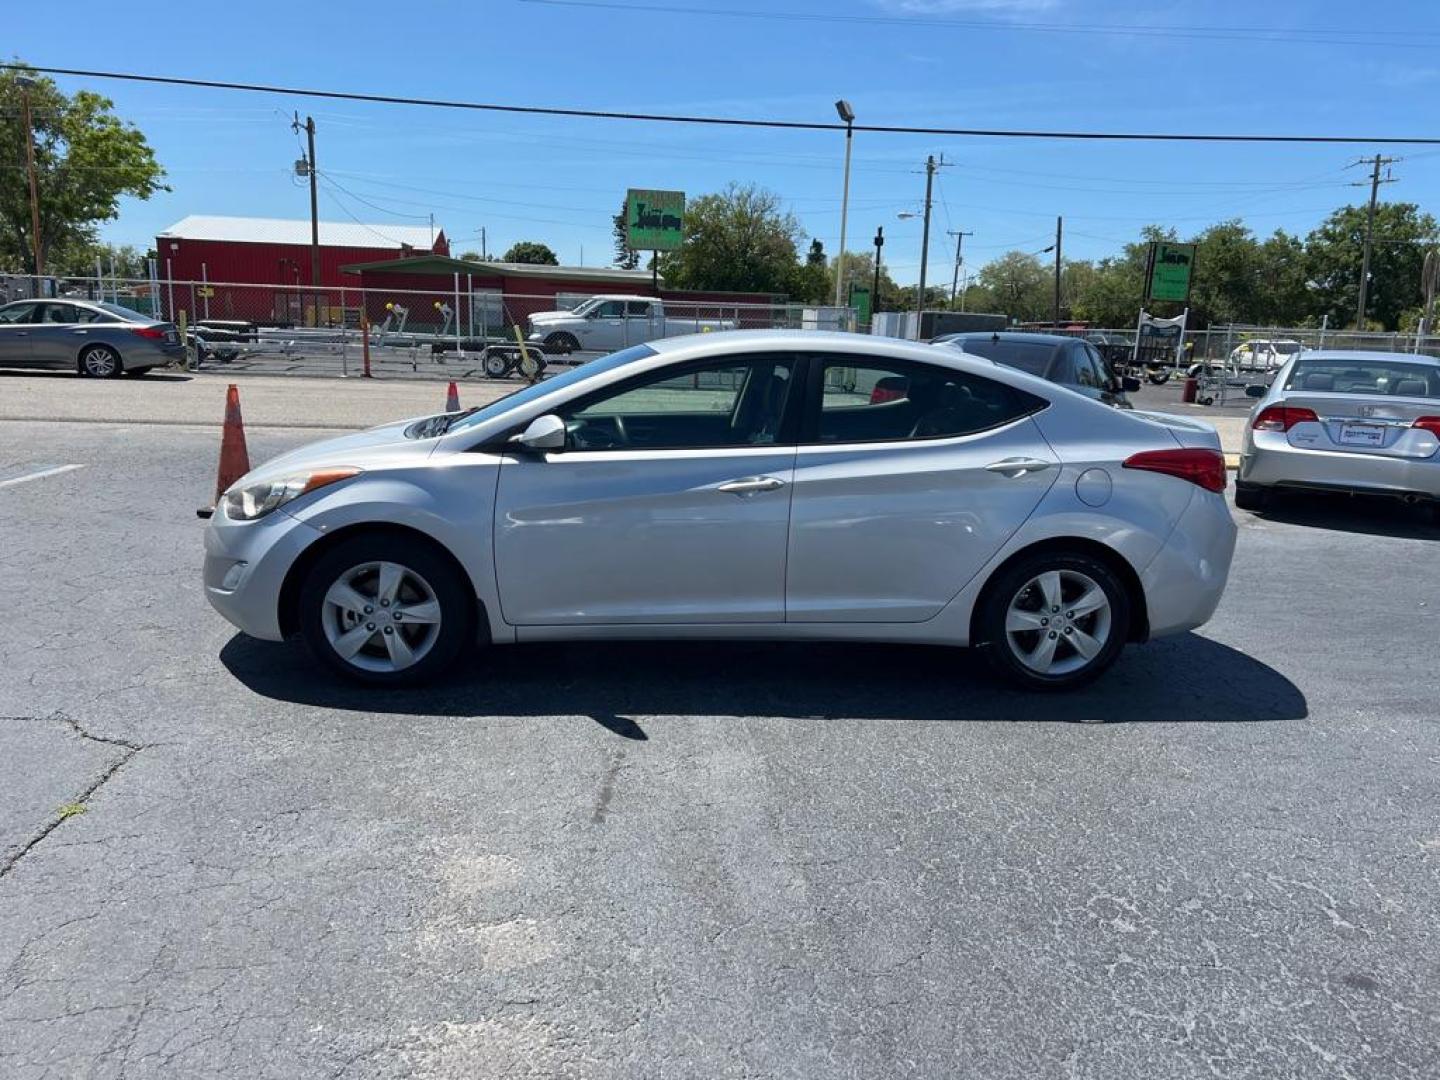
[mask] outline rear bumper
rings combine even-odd
[[[1383,457],[1378,455],[1302,449],[1289,446],[1282,436],[1276,434],[1249,440],[1241,455],[1236,483],[1251,488],[1289,488],[1384,495],[1412,498],[1440,499],[1440,455],[1417,459]],[[1280,445],[1265,445],[1279,441]]]
[[[1163,547],[1140,576],[1147,605],[1151,638],[1188,631],[1202,625],[1211,618],[1224,592],[1236,543],[1237,527],[1223,495],[1197,491]]]

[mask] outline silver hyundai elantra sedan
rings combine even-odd
[[[255,470],[227,490],[205,533],[204,585],[212,606],[247,634],[271,641],[301,635],[320,659],[343,674],[376,684],[431,679],[476,646],[579,639],[714,638],[859,640],[981,646],[1002,673],[1030,688],[1069,688],[1094,678],[1113,663],[1125,644],[1198,627],[1212,615],[1226,583],[1237,531],[1223,495],[1227,477],[1215,429],[1184,418],[1118,411],[1035,377],[950,349],[845,333],[717,332],[631,347],[473,410],[405,421],[301,448]]]

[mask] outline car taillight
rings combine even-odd
[[[1424,416],[1415,420],[1412,425],[1413,428],[1425,430],[1440,438],[1440,416]]]
[[[1299,423],[1319,421],[1317,414],[1310,409],[1290,406],[1274,405],[1263,409],[1252,423],[1253,430],[1284,432]]]
[[[1218,493],[1225,491],[1227,480],[1225,462],[1222,453],[1216,450],[1197,448],[1148,451],[1135,454],[1123,461],[1123,467],[1167,474],[1196,484],[1210,491]]]
[[[137,326],[130,328],[132,333],[144,338],[160,340],[165,338],[166,334],[165,330],[159,327],[151,326]]]
[[[905,391],[877,386],[872,390],[869,404],[874,405],[900,400],[906,396]]]

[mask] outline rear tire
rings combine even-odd
[[[78,360],[78,370],[82,376],[94,378],[117,378],[124,372],[124,366],[120,353],[110,345],[97,344],[89,346],[80,353]]]
[[[473,591],[462,573],[442,551],[423,541],[382,534],[361,534],[340,543],[317,561],[304,581],[299,600],[300,629],[312,653],[333,670],[353,680],[374,685],[400,686],[420,684],[434,679],[455,663],[464,649],[474,641],[475,606]]]
[[[1006,569],[987,588],[977,627],[979,646],[993,667],[1006,679],[1023,688],[1040,691],[1070,690],[1093,681],[1116,661],[1129,635],[1132,601],[1122,581],[1106,563],[1086,553],[1040,552]]]
[[[1251,512],[1262,512],[1272,505],[1273,493],[1262,487],[1237,483],[1235,494],[1235,505],[1239,509]]]

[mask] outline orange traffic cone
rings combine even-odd
[[[460,411],[458,388],[456,382],[452,380],[449,384],[447,392],[445,412],[451,413]]]
[[[199,516],[208,518],[226,490],[237,480],[250,471],[250,467],[237,386],[231,383],[227,390],[225,411],[215,497],[210,509],[198,511]]]

